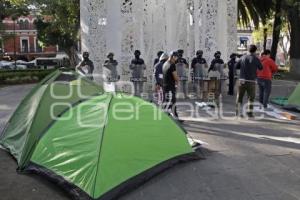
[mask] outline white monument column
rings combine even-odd
[[[130,76],[129,64],[135,49],[140,49],[148,67],[147,73],[147,77],[151,77],[153,70],[152,71],[153,60],[156,56],[157,51],[162,50],[169,52],[181,48],[185,50],[187,56],[192,57],[194,52],[200,49],[204,51],[204,55],[210,63],[216,50],[220,50],[223,54],[223,58],[227,60],[230,54],[236,51],[237,27],[236,28],[237,14],[237,0],[80,0],[81,20],[81,28],[82,50],[90,52],[91,58],[94,61],[97,73],[100,73],[107,53],[111,51],[115,53],[119,63],[119,72],[123,80],[129,80]]]
[[[228,56],[229,58],[230,54],[238,52],[237,51],[237,25],[238,7],[238,1],[236,0],[227,0],[227,35],[226,33],[227,39],[227,46]]]
[[[105,30],[106,46],[107,53],[112,52],[115,54],[115,59],[119,60],[121,56],[122,33],[121,28],[122,30],[121,11],[121,5],[122,1],[120,0],[111,0],[105,2],[107,13],[107,22]]]
[[[207,60],[209,64],[212,61],[214,54],[218,49],[217,38],[218,32],[217,34],[218,29],[217,29],[218,9],[218,0],[203,0],[203,6],[204,20],[203,18],[204,28],[203,35],[200,37],[204,37],[204,53]]]
[[[107,41],[105,35],[105,28],[107,24],[107,20],[105,4],[105,0],[80,0],[81,25],[81,35],[82,51],[88,51],[90,54],[90,59],[94,62],[95,70],[94,74],[96,82],[100,82],[101,80],[102,69],[102,65],[105,59],[106,49],[106,45]]]
[[[222,55],[222,59],[226,62],[228,59],[228,47],[227,49],[228,41],[228,37],[227,32],[228,28],[227,11],[227,1],[222,0],[218,0],[218,4],[217,23],[216,21],[217,27],[217,47],[220,52],[221,50]]]

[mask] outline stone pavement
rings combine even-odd
[[[296,200],[300,198],[300,115],[296,121],[283,121],[268,117],[260,121],[228,119],[208,119],[203,116],[199,118],[187,117],[192,110],[179,107],[180,114],[188,120],[183,124],[193,138],[205,141],[205,153],[208,159],[179,165],[157,176],[134,191],[119,199],[123,200],[249,200]],[[70,199],[64,192],[43,178],[33,175],[20,175],[16,173],[16,162],[5,152],[0,149],[0,200],[38,200],[42,199],[53,200]],[[0,124],[2,128],[20,100],[32,86],[28,85],[0,88]],[[288,82],[276,82],[275,94],[287,92],[287,87],[294,87],[296,83]],[[225,113],[229,115],[233,114],[234,108],[234,98],[225,97],[224,102]]]

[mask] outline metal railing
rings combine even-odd
[[[38,46],[36,49],[32,47],[31,48],[23,47],[21,48],[20,49],[20,53],[42,53],[43,52],[42,48],[38,48]]]

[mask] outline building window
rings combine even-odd
[[[29,22],[30,21],[26,20],[24,22],[24,29],[27,30],[29,29]]]
[[[21,52],[24,53],[28,53],[29,51],[29,43],[28,39],[21,39]]]
[[[3,43],[3,40],[4,39],[0,38],[0,53],[4,53],[4,52],[3,45],[4,47]]]
[[[36,52],[41,53],[43,51],[41,45],[39,43],[38,39],[36,39]]]
[[[19,20],[19,22],[18,22],[20,30],[29,30],[30,26],[29,28],[29,20]]]
[[[19,23],[19,29],[22,30],[24,29],[24,21],[23,20],[19,20],[18,25]]]

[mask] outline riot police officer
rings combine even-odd
[[[192,61],[191,67],[193,71],[194,84],[194,88],[197,95],[197,96],[201,98],[201,92],[200,90],[204,91],[204,80],[207,78],[208,74],[207,75],[208,66],[207,62],[205,58],[203,58],[203,52],[202,50],[198,50],[196,53],[196,56]]]
[[[80,64],[76,66],[76,70],[80,72],[85,75],[92,80],[94,80],[93,76],[94,66],[93,62],[89,59],[89,53],[87,52],[83,52],[83,61],[79,63]]]
[[[178,57],[178,59],[176,63],[176,70],[178,74],[179,80],[180,78],[179,84],[178,93],[180,93],[184,95],[184,98],[187,98],[188,88],[188,70],[189,66],[187,61],[184,57],[183,59],[184,50],[181,49],[177,51]]]
[[[144,71],[146,70],[146,66],[144,61],[141,57],[140,59],[141,53],[138,49],[134,53],[135,58],[131,61],[130,68],[131,71],[132,69],[132,81],[134,85],[134,95],[140,97],[143,92],[144,78]]]
[[[236,72],[236,66],[237,62],[236,61],[237,56],[234,52],[230,57],[230,61],[228,62],[229,74],[228,73],[229,81],[229,86],[228,95],[229,95],[233,96],[234,94],[235,82],[235,78],[237,73]]]
[[[104,66],[103,70],[104,76],[105,81],[108,82],[117,82],[119,79],[119,77],[117,69],[118,64],[117,60],[114,59],[114,53],[110,52],[107,56],[108,59],[105,62],[103,66]]]

